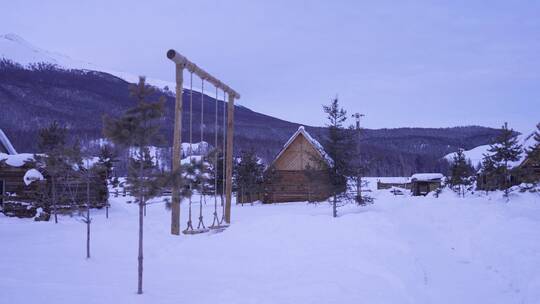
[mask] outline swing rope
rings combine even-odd
[[[218,162],[218,97],[219,99],[218,93],[218,89],[219,88],[215,87],[215,126],[214,131],[215,135],[214,140],[215,138],[214,145],[214,165],[213,163],[214,169],[214,207],[213,220],[211,228],[215,228],[219,226],[220,222],[217,211],[217,195],[218,181],[217,183],[218,177],[218,166],[217,168]]]
[[[226,151],[226,100],[226,93],[227,92],[223,91],[223,132],[222,153],[223,157],[222,174],[222,192],[221,196],[222,198],[221,202],[222,210],[222,216],[219,225],[222,225],[225,221],[225,209],[224,198],[226,190],[226,159],[225,155]]]
[[[206,229],[203,220],[203,215],[202,208],[203,200],[206,204],[206,200],[204,194],[204,183],[205,185],[204,176],[204,160],[205,159],[201,158],[201,176],[200,201],[199,216],[198,229]],[[201,147],[204,139],[204,82],[204,78],[201,78],[201,110],[200,133],[201,131],[200,138],[200,142],[199,144]]]
[[[192,153],[192,131],[193,97],[193,72],[191,72],[190,77],[190,116],[189,139],[189,157],[190,163],[191,165]],[[192,182],[190,179],[189,184],[189,214],[188,218],[187,227],[185,231],[183,232],[189,231],[193,231],[192,220]]]

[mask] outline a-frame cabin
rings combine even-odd
[[[308,133],[303,126],[300,126],[287,142],[268,168],[265,173],[264,193],[263,202],[266,203],[287,202],[308,201],[321,201],[327,199],[331,193],[331,185],[326,168],[332,164],[332,160],[326,153],[321,144]]]

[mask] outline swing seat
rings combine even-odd
[[[204,229],[186,229],[182,231],[183,234],[190,235],[200,234],[205,233],[211,230],[207,228],[202,228]]]
[[[212,230],[222,231],[229,227],[229,225],[227,224],[217,224],[219,225],[214,225],[207,227]]]

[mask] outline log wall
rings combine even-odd
[[[24,182],[24,175],[31,168],[27,165],[19,167],[13,167],[0,162],[0,184],[3,184],[3,189],[0,189],[0,202],[2,205],[4,213],[11,212],[3,207],[10,206],[15,206],[18,204],[26,204],[37,205],[39,199],[37,193],[39,187],[43,185],[48,193],[47,196],[51,198],[51,185],[47,180],[43,181],[36,181],[27,186]],[[85,205],[87,201],[86,188],[86,182],[81,179],[73,177],[59,182],[56,187],[58,200],[57,203],[59,210],[71,210],[79,208]],[[90,201],[92,207],[100,208],[106,206],[108,199],[106,181],[104,177],[97,177],[90,182]],[[72,193],[67,193],[67,188]],[[3,204],[9,202],[9,204]]]
[[[23,178],[26,172],[29,168],[25,166],[21,167],[13,167],[5,165],[0,164],[0,179],[3,183],[3,187],[0,191],[5,190],[0,194],[6,195],[9,193],[16,194],[19,196],[24,196],[25,194],[30,188],[25,185]],[[0,197],[0,202],[2,199]]]
[[[325,171],[313,172],[314,171],[309,172],[298,170],[276,170],[273,175],[272,178],[265,181],[263,201],[265,203],[287,202],[308,201],[322,201],[328,198],[332,194],[330,181]],[[307,177],[309,173],[312,177],[311,178]]]

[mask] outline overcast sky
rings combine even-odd
[[[325,0],[297,1],[293,0],[153,1],[15,1],[1,0],[0,33],[15,33],[41,48],[55,51],[108,68],[173,81],[173,64],[164,57],[167,49],[174,48],[243,94],[240,103],[256,111],[292,121],[310,125],[322,125],[326,122],[320,106],[337,94],[344,107],[351,113],[359,111],[365,114],[364,126],[371,128],[406,127],[410,126],[441,127],[471,124],[498,127],[506,120],[517,130],[529,132],[540,119],[540,1],[331,1]]]

